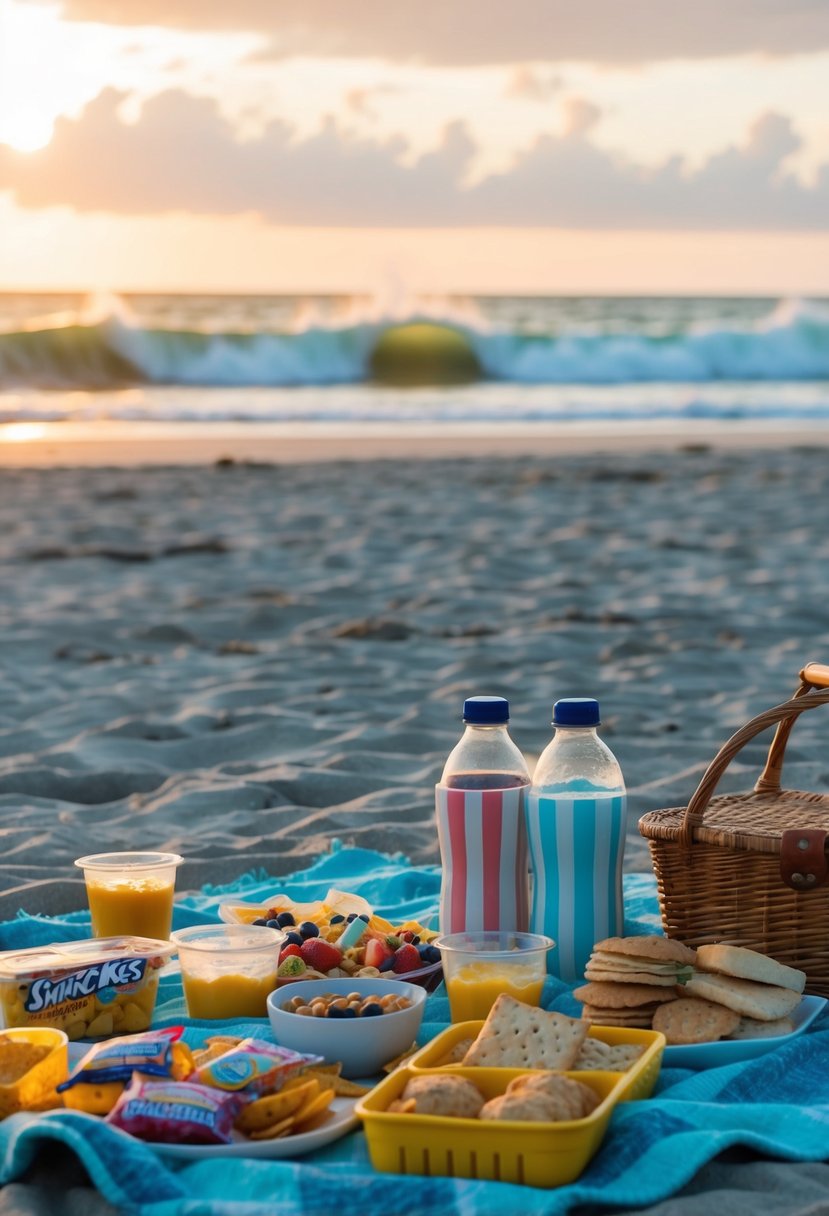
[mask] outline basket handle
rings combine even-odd
[[[802,673],[800,687],[791,699],[758,715],[737,731],[718,752],[706,771],[686,809],[679,835],[678,842],[685,849],[691,849],[694,829],[702,825],[705,811],[723,774],[732,760],[749,741],[772,725],[779,724],[770,751],[765,770],[755,787],[758,792],[772,792],[779,789],[783,755],[790,730],[795,720],[802,712],[829,703],[829,686],[818,691],[810,680],[804,680]],[[773,774],[767,779],[771,764],[775,763],[776,781]],[[829,685],[829,668],[824,667],[820,669],[826,676],[826,683]],[[768,783],[761,788],[764,778]],[[808,671],[814,664],[803,670]]]
[[[761,793],[780,791],[784,756],[789,736],[797,715],[791,715],[786,719],[780,722],[773,738],[764,769],[755,786],[755,791]],[[829,688],[829,666],[812,662],[805,665],[799,676],[800,682],[793,695],[793,699],[798,699],[816,688]]]

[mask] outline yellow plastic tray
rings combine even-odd
[[[411,1076],[444,1073],[443,1069],[419,1070],[417,1074],[409,1067],[400,1067],[360,1101],[354,1109],[364,1123],[371,1162],[375,1169],[389,1173],[460,1177],[521,1183],[538,1187],[554,1187],[572,1182],[581,1174],[601,1144],[621,1087],[619,1074],[588,1072],[563,1074],[592,1087],[602,1101],[587,1118],[545,1124],[523,1121],[497,1121],[387,1112],[389,1104],[400,1096]],[[451,1075],[467,1077],[488,1100],[504,1092],[510,1081],[528,1070],[454,1067]]]
[[[60,1030],[48,1028],[23,1028],[2,1030],[0,1037],[33,1044],[50,1046],[52,1051],[13,1084],[0,1085],[0,1118],[25,1110],[36,1110],[62,1105],[61,1099],[55,1092],[56,1086],[68,1077],[68,1036]]]
[[[645,1051],[624,1073],[576,1071],[573,1075],[579,1078],[602,1075],[621,1085],[617,1101],[641,1100],[649,1097],[654,1090],[660,1071],[666,1038],[660,1033],[652,1030],[603,1027],[591,1025],[588,1037],[592,1037],[609,1045],[628,1044],[644,1045]],[[475,1039],[485,1023],[481,1020],[454,1024],[422,1048],[407,1061],[407,1067],[414,1073],[445,1067],[458,1070],[462,1065],[443,1065],[442,1062],[455,1045],[463,1039]],[[472,1069],[473,1074],[480,1070]]]

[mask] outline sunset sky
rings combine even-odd
[[[360,0],[0,0],[0,289],[369,290],[397,282],[412,290],[534,292],[716,291],[829,294],[829,5],[811,0],[578,0]]]

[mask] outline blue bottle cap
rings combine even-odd
[[[568,726],[591,727],[600,725],[600,713],[598,700],[590,698],[565,698],[557,701],[553,708],[552,725],[557,726]]]
[[[467,723],[478,725],[500,725],[508,722],[510,716],[508,699],[495,696],[476,696],[465,700],[463,708],[463,720]]]

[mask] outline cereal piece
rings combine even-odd
[[[484,1104],[484,1098],[475,1086],[464,1078],[454,1075],[429,1075],[413,1076],[407,1083],[402,1095],[403,1101],[414,1100],[416,1113],[453,1117],[477,1118]]]
[[[507,1087],[507,1093],[524,1092],[542,1093],[553,1100],[560,1111],[557,1119],[577,1119],[588,1115],[599,1105],[599,1099],[593,1089],[581,1082],[550,1072],[540,1072],[517,1077]]]
[[[480,1033],[462,1061],[465,1065],[566,1070],[574,1062],[587,1035],[587,1027],[584,1023],[561,1014],[528,1006],[503,993],[498,996]]]
[[[669,1045],[691,1044],[718,1040],[736,1030],[740,1020],[735,1012],[715,1003],[691,997],[679,999],[658,1009],[653,1018],[653,1028],[663,1033]]]
[[[560,1114],[560,1108],[553,1099],[542,1093],[518,1091],[501,1095],[486,1103],[480,1113],[480,1118],[486,1120],[504,1120],[528,1122],[546,1122],[571,1121],[572,1116]]]

